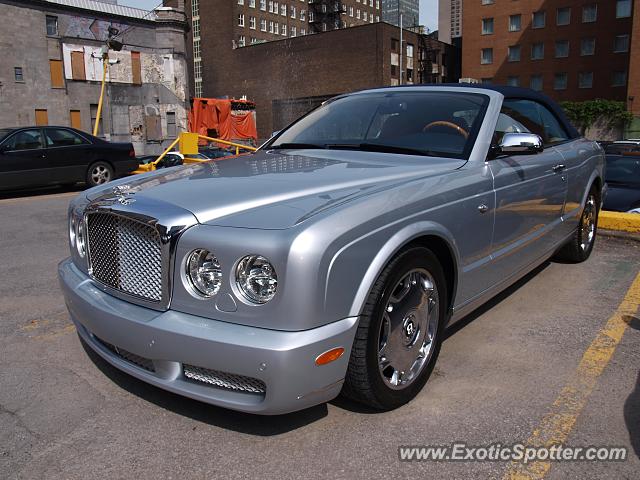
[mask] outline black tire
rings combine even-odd
[[[86,178],[86,182],[89,187],[93,187],[95,186],[104,184],[114,179],[114,171],[111,165],[103,161],[99,161],[90,165],[87,171]]]
[[[600,193],[594,185],[590,191],[585,202],[578,226],[569,242],[564,245],[555,255],[555,259],[566,262],[573,263],[579,263],[588,259],[593,249],[597,234],[597,227],[600,205]],[[592,222],[592,232],[590,228]]]
[[[440,350],[447,311],[448,301],[444,272],[435,255],[428,248],[414,247],[401,252],[386,266],[373,286],[361,315],[350,357],[349,364],[342,393],[353,400],[381,410],[388,410],[396,408],[412,400],[421,390],[431,374]],[[411,383],[399,390],[391,388],[384,379],[384,374],[378,363],[381,330],[384,322],[383,318],[390,298],[394,290],[408,273],[417,269],[423,269],[429,273],[436,288],[438,305],[437,326],[429,355]]]

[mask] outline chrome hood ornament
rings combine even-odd
[[[135,192],[131,191],[129,185],[119,185],[114,187],[113,187],[112,191],[115,196],[116,201],[122,205],[126,206],[131,204],[137,201],[133,197]]]

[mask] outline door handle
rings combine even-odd
[[[552,170],[555,172],[560,172],[565,169],[565,165],[563,164],[558,164],[554,166],[553,165]]]
[[[486,213],[488,210],[488,206],[485,204],[480,204],[477,208],[480,213]]]

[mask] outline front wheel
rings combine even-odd
[[[441,266],[434,254],[428,249],[419,247],[409,249],[399,255],[383,270],[371,291],[359,323],[351,354],[343,392],[346,396],[377,409],[388,410],[401,406],[415,397],[425,384],[432,371],[439,353],[446,314],[447,296],[444,274]]]
[[[110,181],[114,178],[114,173],[113,169],[109,164],[105,162],[100,161],[93,164],[88,168],[86,181],[89,186],[92,187],[106,183]]]
[[[593,249],[597,231],[597,226],[599,211],[599,198],[594,187],[592,188],[585,203],[578,227],[571,239],[567,244],[563,246],[556,256],[558,259],[574,263],[578,263],[588,259]]]

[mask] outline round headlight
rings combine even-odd
[[[76,220],[75,215],[72,214],[69,219],[69,238],[72,249],[76,246]]]
[[[84,258],[86,254],[86,236],[85,223],[82,219],[77,221],[75,231],[76,232],[75,237],[77,251],[80,257]]]
[[[186,266],[186,275],[194,291],[201,296],[208,298],[217,294],[220,288],[222,281],[222,272],[220,264],[214,254],[204,249],[197,249],[190,253],[187,259]]]
[[[236,269],[236,282],[238,287],[245,297],[252,302],[260,304],[266,303],[274,297],[277,289],[277,276],[274,268],[265,257],[257,255],[251,255],[243,258],[238,262]]]

